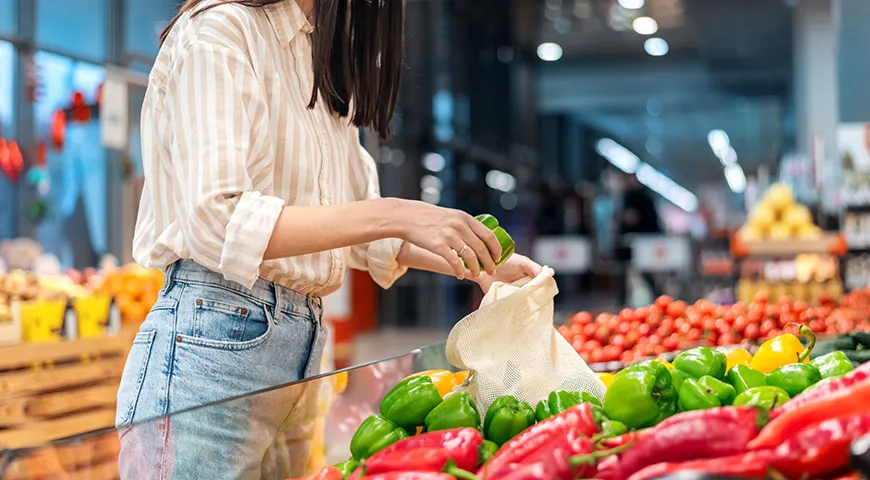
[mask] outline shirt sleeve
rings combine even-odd
[[[408,269],[398,264],[397,258],[404,242],[400,239],[388,238],[378,240],[368,243],[350,247],[349,264],[351,268],[368,271],[370,275],[377,284],[383,288],[390,288]],[[353,166],[350,175],[356,199],[361,200],[380,198],[379,181],[375,161],[359,142],[359,129],[351,128],[351,144],[358,155],[355,162],[351,162]]]
[[[182,236],[192,260],[223,275],[227,279],[251,288],[258,278],[265,251],[284,204],[284,200],[257,192],[257,186],[267,181],[273,159],[268,155],[267,107],[257,77],[244,53],[227,46],[196,42],[179,55],[165,86],[166,128],[171,131],[171,169],[181,189],[177,193],[181,208],[177,215]]]

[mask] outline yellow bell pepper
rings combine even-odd
[[[442,397],[448,393],[450,393],[457,384],[456,381],[455,374],[447,370],[430,370],[428,371],[421,372],[410,375],[408,378],[420,376],[428,376],[436,387],[439,393]]]
[[[726,372],[736,365],[750,366],[752,355],[746,350],[742,348],[738,348],[726,355]]]
[[[454,374],[454,379],[456,386],[460,386],[461,385],[465,382],[468,377],[470,373],[470,371],[466,370],[465,371],[461,371]]]
[[[605,386],[607,388],[609,388],[612,383],[615,376],[613,373],[601,372],[595,373]]]
[[[749,364],[750,368],[768,374],[777,368],[788,364],[809,362],[809,355],[815,343],[815,334],[806,326],[801,324],[799,334],[808,336],[808,345],[805,350],[797,336],[790,334],[784,334],[768,340],[761,345]]]
[[[674,368],[673,364],[663,358],[656,358],[651,361],[660,363],[665,366],[668,370],[673,370]]]

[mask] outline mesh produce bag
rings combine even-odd
[[[495,399],[502,395],[512,395],[533,405],[555,390],[585,391],[603,400],[605,387],[591,369],[554,327],[554,314],[553,299],[558,292],[552,269],[547,267],[535,278],[518,281],[513,284],[495,283],[483,299],[480,308],[457,323],[450,333],[447,342],[447,359],[456,367],[473,371],[465,385],[457,388],[467,391],[474,396],[481,411],[486,411]]]

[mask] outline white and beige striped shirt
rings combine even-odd
[[[192,18],[187,13],[179,20],[159,53],[151,73],[141,119],[145,188],[142,197],[133,245],[134,258],[146,268],[164,268],[179,259],[191,259],[249,288],[260,277],[306,294],[323,296],[339,288],[347,267],[367,270],[382,287],[390,286],[404,271],[396,262],[401,240],[387,239],[345,249],[263,262],[263,255],[283,205],[310,206],[345,203],[379,196],[376,164],[360,144],[358,131],[347,119],[332,115],[323,101],[310,111],[307,107],[313,84],[311,26],[294,0],[287,0],[262,9],[223,4]]]

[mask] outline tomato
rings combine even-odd
[[[630,332],[631,331],[631,327],[630,323],[624,321],[624,322],[619,325],[617,329],[618,332],[622,334],[626,334]]]
[[[702,333],[700,329],[698,328],[694,328],[687,334],[687,339],[692,342],[698,341],[701,337]]]
[[[667,351],[665,347],[662,345],[656,345],[653,351],[655,355],[661,355]]]
[[[594,324],[588,324],[583,327],[583,334],[588,337],[594,336],[597,330],[597,326]]]
[[[596,334],[597,338],[603,343],[604,343],[608,340],[611,335],[611,331],[609,328],[605,327],[601,327],[597,330]]]
[[[584,343],[583,347],[583,351],[591,353],[592,351],[601,347],[601,343],[599,341],[595,340],[589,340]]]
[[[653,327],[656,327],[660,325],[663,319],[662,320],[662,315],[657,313],[653,313],[655,314],[650,314],[646,321],[647,324]]]
[[[626,342],[625,338],[622,334],[618,334],[613,336],[610,340],[610,344],[619,347],[624,347]]]
[[[593,319],[590,313],[585,311],[577,313],[573,316],[572,322],[576,325],[584,326],[592,323]]]
[[[671,297],[666,295],[662,295],[657,298],[655,302],[656,306],[666,312],[667,307],[674,301]]]
[[[759,308],[753,307],[748,310],[747,315],[748,320],[752,323],[760,323],[764,315],[763,308]]]
[[[744,315],[738,315],[734,321],[733,325],[736,330],[742,332],[750,323],[748,318]]]
[[[760,335],[760,328],[758,324],[752,323],[747,326],[744,331],[744,335],[746,339],[753,340],[757,340]]]
[[[661,338],[662,337],[657,334],[651,334],[649,338],[649,343],[653,345],[657,345],[661,343]]]
[[[684,335],[688,333],[693,329],[692,325],[688,323],[685,323],[679,326],[679,333],[683,334]]]
[[[619,359],[623,352],[623,349],[614,345],[609,345],[604,347],[604,351],[607,361],[615,361]]]
[[[641,324],[637,329],[638,332],[641,336],[641,338],[645,337],[650,334],[651,330],[651,326],[648,324]]]
[[[686,308],[686,302],[679,300],[672,303],[666,306],[666,312],[670,317],[674,318],[682,316],[685,312]]]
[[[662,344],[668,351],[672,351],[676,350],[679,346],[680,338],[678,334],[672,334],[663,340]]]
[[[795,312],[800,313],[806,311],[808,307],[807,302],[803,300],[797,300],[793,303],[792,307]]]
[[[675,330],[671,327],[667,327],[669,326],[662,325],[656,330],[656,334],[663,338],[670,336],[674,331]]]
[[[595,323],[605,323],[607,320],[611,315],[608,313],[603,312],[603,313],[598,314],[595,318]]]
[[[762,323],[760,329],[760,334],[762,338],[767,338],[772,330],[777,329],[777,324],[774,320],[770,319],[765,319]]]
[[[735,337],[730,333],[725,333],[718,338],[717,345],[722,346],[734,345],[736,343],[735,341]]]
[[[765,292],[761,291],[756,294],[754,299],[754,303],[765,305],[768,303],[769,299],[767,292]]]
[[[629,321],[633,320],[634,318],[634,311],[630,308],[624,308],[620,311],[619,316],[623,319]]]
[[[605,355],[602,349],[598,348],[594,350],[593,350],[590,355],[590,362],[593,363],[600,363],[604,361],[605,361]]]
[[[642,320],[647,318],[653,312],[651,307],[645,306],[639,308],[635,310],[633,319],[637,319]],[[658,313],[658,311],[656,308],[655,312]]]

